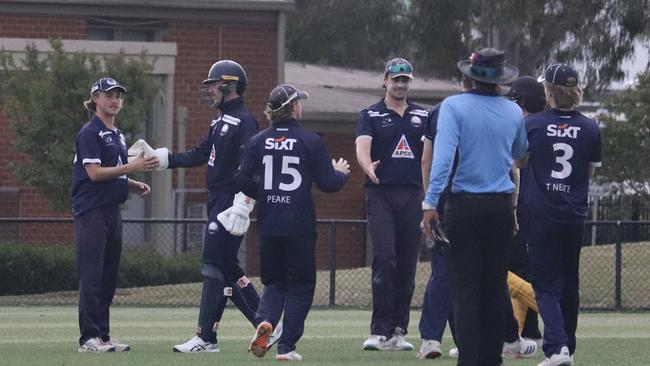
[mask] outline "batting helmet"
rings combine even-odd
[[[222,81],[235,81],[237,85],[236,91],[239,96],[243,94],[247,84],[247,77],[245,71],[241,65],[234,61],[230,60],[220,60],[212,65],[209,71],[208,76],[202,83],[204,85]]]

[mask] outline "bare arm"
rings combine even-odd
[[[425,138],[423,142],[423,150],[422,154],[421,165],[423,189],[425,193],[428,188],[430,175],[431,171],[431,168],[433,157],[432,141],[426,138]]]
[[[515,189],[511,196],[513,207],[517,207],[518,198],[520,191],[520,181],[521,181],[519,168],[513,165],[513,166],[511,170],[514,186],[515,184]]]
[[[375,174],[375,170],[380,161],[372,162],[371,157],[371,148],[372,138],[369,136],[362,136],[357,139],[356,146],[356,155],[358,163],[362,170],[369,178],[374,184],[379,184],[379,180]]]
[[[84,167],[89,177],[92,182],[100,182],[116,178],[129,173],[140,171],[151,171],[158,166],[158,160],[155,156],[144,158],[144,152],[130,163],[113,167],[103,167],[99,164],[85,164]]]

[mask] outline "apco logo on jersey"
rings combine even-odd
[[[392,158],[403,158],[414,159],[414,155],[409,145],[405,136],[403,134],[395,149],[392,155]]]
[[[556,137],[566,137],[574,139],[577,138],[577,133],[582,128],[575,126],[570,126],[566,123],[560,125],[550,124],[547,127],[547,136]]]
[[[270,150],[293,150],[294,143],[298,140],[292,138],[288,138],[285,136],[274,138],[267,138],[265,141],[265,149]]]
[[[208,165],[214,167],[214,162],[216,158],[216,153],[213,144],[211,151],[208,163]]]

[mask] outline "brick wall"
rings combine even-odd
[[[248,86],[244,95],[246,106],[255,116],[262,127],[267,125],[262,113],[268,93],[277,83],[277,60],[276,56],[277,40],[277,32],[275,26],[259,26],[243,27],[222,26],[209,22],[171,22],[163,41],[177,43],[178,53],[176,60],[176,73],[174,81],[175,107],[183,106],[188,108],[188,123],[185,145],[188,150],[197,145],[205,138],[215,111],[200,103],[199,92],[200,82],[205,79],[212,64],[220,59],[232,59],[240,63],[247,72]],[[186,188],[205,188],[205,166],[186,170]],[[174,151],[177,151],[178,142],[175,136],[174,141]],[[177,127],[175,120],[174,135],[176,135]]]

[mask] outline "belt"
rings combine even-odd
[[[463,192],[459,193],[449,193],[448,198],[452,200],[487,199],[499,199],[510,198],[512,194],[510,193],[498,193],[494,192],[486,193],[468,193]]]

